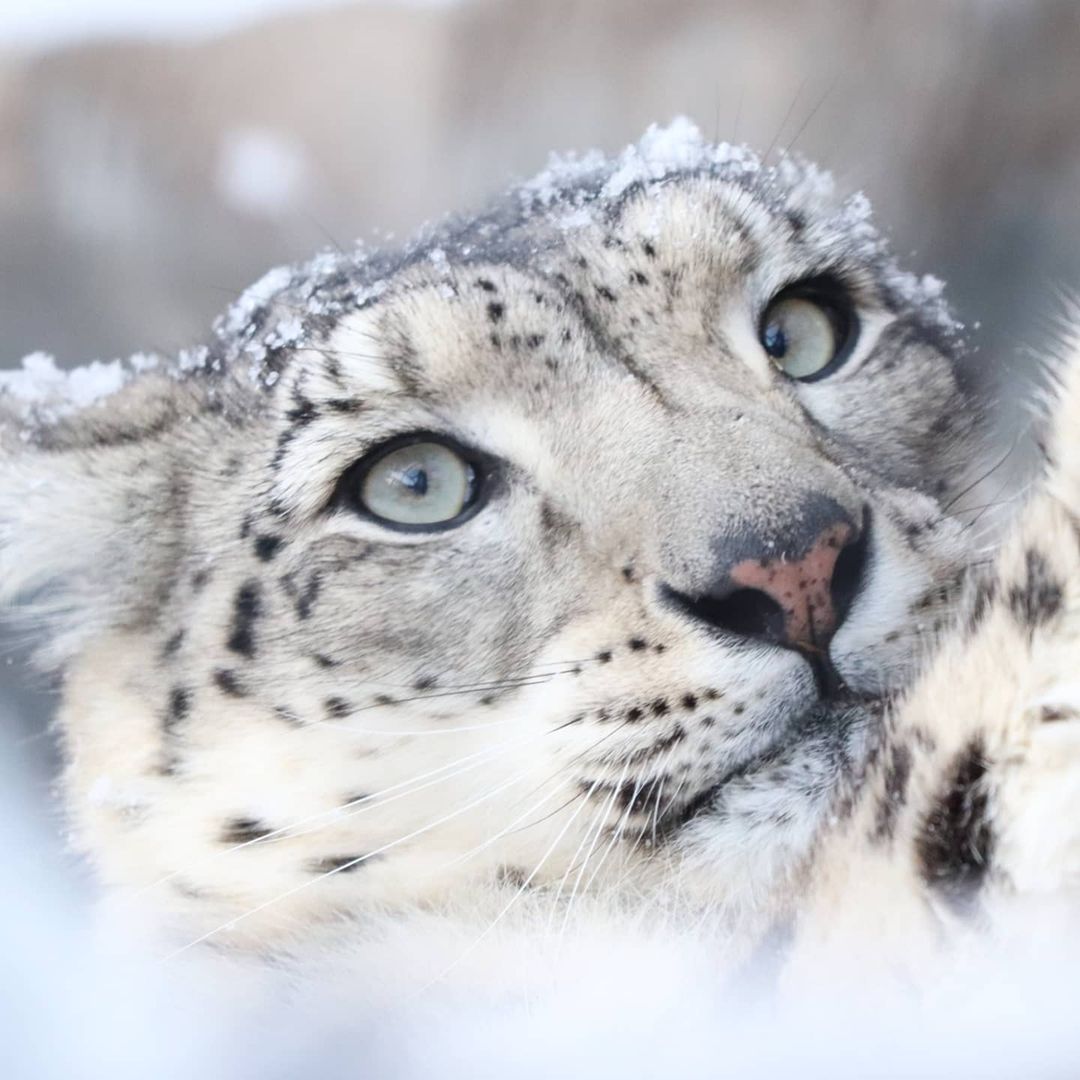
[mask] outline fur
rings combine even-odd
[[[1075,803],[1077,573],[1079,361],[1066,363],[1045,477],[989,570],[962,518],[977,463],[977,412],[958,373],[965,346],[932,281],[900,272],[868,218],[864,199],[841,199],[817,168],[790,161],[766,168],[746,150],[708,147],[684,125],[653,131],[616,161],[566,161],[512,192],[488,214],[433,229],[401,253],[330,256],[264,278],[221,322],[214,342],[77,411],[60,400],[10,401],[0,478],[0,587],[47,630],[40,661],[63,669],[64,786],[73,834],[116,899],[148,909],[176,947],[205,942],[295,958],[338,938],[344,922],[365,942],[421,912],[463,927],[565,920],[576,909],[631,913],[638,924],[709,921],[733,970],[781,933],[784,977],[794,985],[824,964],[838,939],[868,942],[903,968],[955,926],[962,937],[1017,890],[1071,888],[1078,861],[1067,812]],[[801,653],[709,627],[670,598],[708,596],[721,552],[753,536],[783,547],[811,495],[872,526],[856,596],[828,651],[844,692],[825,690]],[[338,496],[352,466],[386,439],[411,432],[444,433],[496,462],[487,503],[455,530],[397,533],[355,512]],[[798,384],[777,373],[756,338],[767,302],[792,281],[825,274],[844,283],[861,323],[855,353],[830,379]]]

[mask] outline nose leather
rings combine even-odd
[[[829,645],[861,589],[867,562],[870,510],[864,507],[858,524],[844,507],[828,496],[810,493],[781,517],[774,515],[766,527],[721,528],[713,544],[714,561],[711,579],[701,591],[689,592],[664,585],[664,597],[686,615],[738,639],[764,641],[801,652],[811,659],[827,661]]]
[[[786,645],[807,652],[821,651],[827,646],[838,625],[838,614],[831,591],[837,563],[841,553],[857,533],[851,522],[841,521],[827,526],[796,561],[783,556],[747,558],[730,567],[729,578],[733,585],[763,593],[778,605],[783,619],[782,637]]]

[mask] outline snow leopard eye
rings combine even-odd
[[[374,451],[351,468],[343,479],[343,496],[364,514],[394,528],[415,531],[445,528],[460,524],[476,508],[480,487],[478,468],[468,453],[448,440],[430,434],[416,434],[392,440]]]
[[[856,335],[856,322],[852,306],[842,288],[830,280],[817,279],[798,283],[782,290],[770,302],[760,322],[759,338],[765,351],[779,370],[789,377],[801,381],[813,381],[833,373],[850,355]]]

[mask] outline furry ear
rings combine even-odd
[[[76,409],[69,400],[57,406],[55,394],[21,395],[13,374],[0,387],[0,603],[5,614],[12,614],[44,639],[36,657],[43,666],[59,666],[78,652],[88,640],[110,627],[137,627],[150,616],[168,590],[179,542],[186,488],[173,432],[178,420],[193,413],[191,392],[167,376],[145,374],[100,400]]]

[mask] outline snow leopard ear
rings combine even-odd
[[[190,406],[175,380],[149,373],[98,402],[79,408],[32,383],[19,384],[9,375],[0,394],[0,611],[21,628],[25,624],[40,641],[37,659],[47,668],[63,664],[99,632],[123,626],[137,627],[164,595],[175,559],[186,489],[171,432]]]

